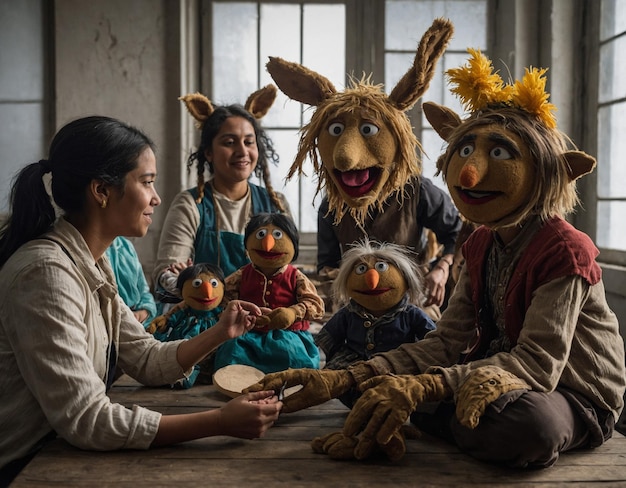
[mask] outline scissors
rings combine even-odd
[[[278,397],[278,401],[283,401],[285,395],[284,394],[286,387],[286,382],[283,384],[278,392],[277,397]]]

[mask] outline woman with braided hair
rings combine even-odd
[[[283,196],[273,190],[270,179],[269,162],[278,162],[278,156],[274,151],[271,141],[258,122],[268,111],[276,97],[276,88],[271,84],[251,94],[244,105],[215,106],[203,95],[196,93],[181,98],[202,131],[199,148],[189,157],[188,168],[197,167],[197,186],[179,193],[171,204],[162,230],[155,269],[153,275],[157,297],[162,301],[179,301],[175,285],[179,271],[193,262],[207,262],[219,266],[227,276],[249,262],[243,240],[245,225],[251,216],[261,212],[286,212],[288,206]],[[252,174],[263,179],[264,187],[248,182]],[[207,182],[203,177],[206,169],[211,174]]]

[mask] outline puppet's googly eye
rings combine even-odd
[[[213,278],[209,280],[209,282],[212,288],[218,288],[218,287],[220,283],[219,279]]]
[[[360,126],[360,133],[365,137],[369,137],[374,135],[378,133],[379,129],[377,126],[371,123],[365,123]]]
[[[459,149],[459,156],[465,158],[470,156],[474,151],[474,145],[472,144],[466,144]]]
[[[272,232],[272,237],[273,235],[274,239],[282,239],[283,235],[283,231],[279,229],[274,229]]]
[[[203,281],[201,278],[195,278],[194,280],[193,278],[192,285],[195,289],[196,288],[200,287],[202,285]]]
[[[363,274],[368,270],[368,266],[365,264],[358,264],[355,268],[354,270],[357,275],[359,275]]]
[[[256,238],[260,240],[264,238],[268,234],[268,230],[266,228],[262,228],[256,231]]]
[[[388,270],[389,266],[387,262],[381,261],[375,262],[374,269],[380,273],[380,272],[384,272]]]
[[[499,146],[493,148],[490,152],[490,156],[495,159],[498,160],[504,160],[511,159],[511,154],[506,148]]]
[[[337,122],[332,124],[328,127],[328,131],[330,135],[334,136],[338,136],[342,134],[345,128],[344,124]]]

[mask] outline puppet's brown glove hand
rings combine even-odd
[[[419,431],[412,426],[404,425],[398,432],[394,433],[391,439],[387,444],[383,445],[378,444],[373,438],[365,439],[353,436],[347,436],[342,432],[336,432],[320,437],[313,439],[312,444],[313,452],[328,454],[332,459],[343,460],[350,460],[354,459],[363,460],[382,452],[387,458],[393,462],[400,460],[404,455],[406,451],[406,445],[405,438],[415,438],[419,437]],[[357,452],[356,448],[360,443],[360,447]]]
[[[349,437],[355,436],[362,430],[359,442],[355,449],[355,458],[364,459],[371,450],[371,446],[374,441],[381,446],[386,446],[399,431],[415,408],[423,403],[443,400],[452,393],[443,376],[434,374],[421,374],[419,375],[393,375],[377,376],[363,382],[358,387],[364,392],[353,407],[345,422],[343,433]]]
[[[167,320],[166,316],[162,315],[154,318],[146,329],[150,334],[154,334],[157,331],[162,332],[166,329]]]
[[[279,307],[266,314],[263,315],[257,318],[256,322],[259,327],[267,327],[272,330],[289,328],[296,320],[296,313],[294,309],[286,307]]]
[[[294,412],[311,406],[318,405],[334,398],[348,391],[352,386],[356,385],[356,378],[361,379],[370,377],[374,374],[372,369],[364,363],[357,363],[347,370],[313,369],[290,369],[280,372],[268,374],[259,382],[245,389],[244,393],[255,391],[270,390],[279,391],[284,384],[287,388],[302,385],[301,389],[287,396],[283,401],[282,411],[286,413]]]
[[[520,389],[530,390],[531,388],[526,382],[513,374],[495,366],[483,366],[472,371],[460,387],[456,403],[456,416],[461,424],[472,429],[476,427],[487,406],[507,392]]]

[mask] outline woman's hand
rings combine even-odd
[[[446,286],[448,279],[453,255],[447,255],[442,257],[432,269],[424,278],[424,288],[426,299],[424,306],[436,305],[441,306],[444,302],[446,290]]]
[[[224,332],[228,339],[238,337],[254,328],[256,324],[257,318],[261,316],[266,309],[262,309],[253,303],[240,300],[231,300],[228,304],[220,316],[219,320],[214,327],[219,327]]]
[[[219,424],[221,427],[221,435],[224,435],[247,439],[252,439],[262,437],[278,418],[283,404],[278,399],[271,391],[260,391],[239,396],[229,402],[220,409],[220,415]]]

